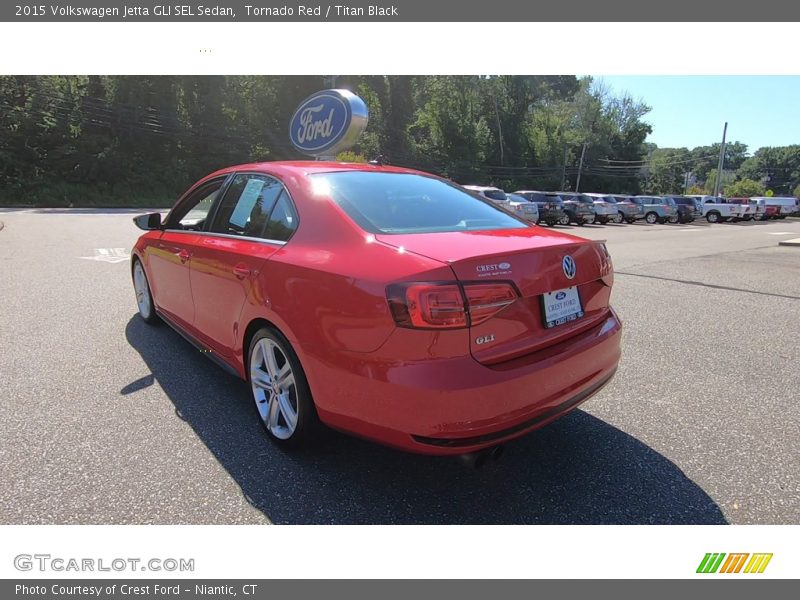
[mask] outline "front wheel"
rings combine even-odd
[[[270,328],[262,328],[255,333],[250,344],[248,380],[250,384],[256,408],[262,424],[272,439],[283,445],[300,446],[310,442],[319,425],[319,421],[305,374],[294,351],[286,338],[277,330]]]
[[[706,218],[709,223],[718,223],[720,220],[720,215],[718,212],[712,211],[707,214]]]
[[[133,271],[133,282],[139,314],[144,321],[149,324],[156,324],[159,320],[154,308],[154,304],[148,280],[141,262],[138,258],[134,260]]]
[[[570,216],[566,214],[560,218],[558,222],[561,225],[569,225],[570,221]]]

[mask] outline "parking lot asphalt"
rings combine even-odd
[[[557,228],[607,242],[617,271],[612,301],[625,325],[621,366],[613,382],[578,410],[507,447],[502,459],[476,471],[456,459],[409,455],[331,432],[314,451],[290,454],[270,443],[259,425],[245,384],[223,372],[166,326],[148,327],[137,316],[126,255],[139,233],[130,218],[143,211],[0,209],[0,340],[0,524],[81,524],[394,523],[560,523],[800,524],[800,249],[777,245],[781,239],[800,237],[800,221],[707,225],[619,225]]]

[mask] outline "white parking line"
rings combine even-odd
[[[797,232],[767,232],[769,236],[770,235],[792,235],[796,233]]]
[[[86,256],[78,258],[103,262],[116,263],[128,261],[130,258],[130,252],[125,248],[94,248],[94,256],[88,257]]]

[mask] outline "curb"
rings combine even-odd
[[[780,246],[791,246],[800,247],[800,238],[794,238],[796,239],[781,240],[779,243]]]

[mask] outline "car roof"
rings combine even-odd
[[[503,191],[502,189],[492,186],[468,185],[464,185],[461,187],[475,191]]]
[[[208,178],[239,171],[262,172],[269,174],[304,176],[322,173],[349,171],[380,172],[392,173],[429,174],[416,170],[386,165],[378,165],[367,163],[353,163],[330,161],[272,161],[248,163],[227,167],[210,174]]]

